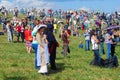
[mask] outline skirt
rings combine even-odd
[[[27,47],[31,47],[31,41],[26,41],[26,45]]]

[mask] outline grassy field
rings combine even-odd
[[[58,70],[56,71],[51,71],[49,68],[50,75],[48,76],[44,76],[40,75],[34,67],[34,60],[35,56],[33,50],[31,54],[29,54],[26,52],[25,43],[18,43],[12,42],[14,43],[9,43],[7,40],[7,34],[0,36],[0,80],[120,80],[120,67],[116,68],[102,68],[94,66],[89,65],[89,64],[93,58],[93,52],[91,51],[84,51],[84,49],[80,49],[78,48],[79,40],[83,40],[84,37],[83,36],[79,37],[71,37],[70,40],[70,46],[71,52],[65,59],[61,53],[62,42],[61,41],[56,34],[57,39],[60,44],[60,46],[61,47],[57,48],[57,57],[56,62]],[[120,46],[117,46],[116,49],[116,54],[120,60],[120,58]],[[106,53],[105,55],[101,55],[101,57],[106,58]],[[120,63],[120,61],[119,60],[119,65]],[[14,40],[15,42],[15,39]]]

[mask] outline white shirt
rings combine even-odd
[[[98,45],[95,40],[91,38],[92,48],[93,50],[97,50],[98,49]]]
[[[85,33],[84,36],[85,36],[85,40],[90,40],[90,34],[89,33]]]
[[[107,33],[105,36],[105,42],[107,43],[111,43],[112,42],[111,39],[109,41],[110,34]]]

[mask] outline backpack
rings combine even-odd
[[[110,60],[106,59],[104,60],[102,59],[101,63],[103,67],[109,67],[107,68],[118,67],[119,66],[118,61],[118,59],[116,55],[114,55]]]
[[[118,59],[116,55],[114,55],[112,59],[113,59],[113,63],[114,67],[118,67],[119,66]]]
[[[119,66],[118,61],[118,59],[116,55],[114,55],[110,60],[106,59],[102,59],[101,57],[101,61],[100,66],[95,59],[91,61],[90,65],[93,65],[103,67],[109,68],[118,67]]]
[[[0,32],[0,35],[4,35],[4,32]]]

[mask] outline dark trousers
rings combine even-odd
[[[54,46],[54,47],[50,53],[50,61],[51,69],[56,70],[56,65],[55,61],[56,57],[56,46]]]
[[[115,45],[113,44],[111,44],[111,55],[113,58],[115,51]]]
[[[19,42],[20,32],[18,32],[17,35],[17,42]]]
[[[21,34],[21,37],[23,43],[24,41],[24,32],[19,33]]]
[[[100,64],[100,60],[101,60],[99,52],[99,50],[93,50],[95,59],[97,62],[97,64],[101,65]]]

